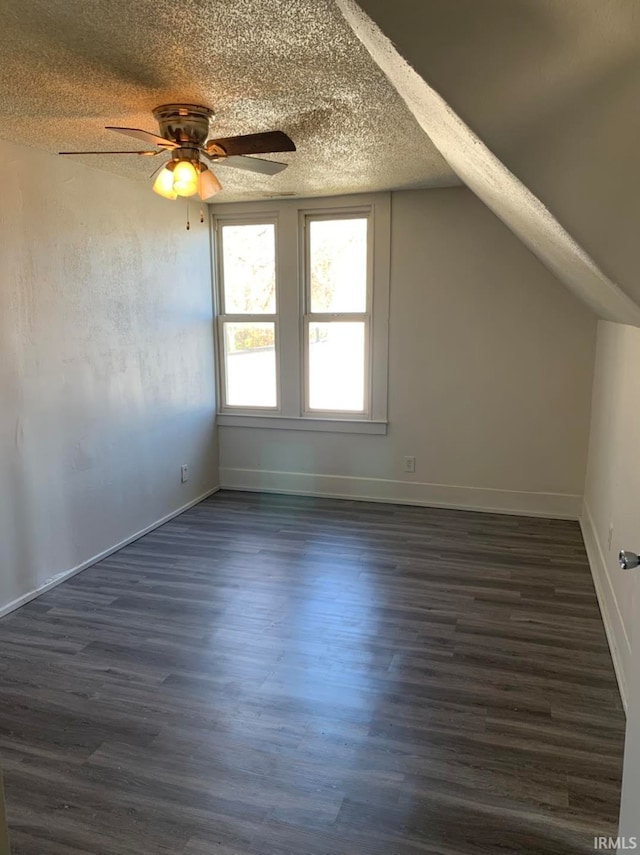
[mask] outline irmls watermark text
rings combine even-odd
[[[594,839],[594,850],[599,851],[608,851],[617,852],[637,850],[640,849],[640,842],[639,838],[635,836],[623,837],[597,836]]]

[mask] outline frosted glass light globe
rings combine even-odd
[[[177,199],[177,194],[173,188],[173,175],[172,171],[165,167],[158,175],[153,185],[153,191],[165,198],[173,200]]]
[[[176,165],[173,171],[173,184],[172,182],[173,191],[178,195],[186,197],[193,195],[197,192],[198,186],[198,174],[192,163],[188,161],[179,161]]]

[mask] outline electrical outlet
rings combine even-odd
[[[613,526],[614,525],[610,524],[608,534],[608,538],[607,542],[608,550],[610,551],[612,546],[613,532]]]
[[[403,471],[406,473],[415,473],[416,469],[416,460],[415,456],[404,456],[403,459]]]
[[[187,464],[185,464],[181,466],[181,481],[182,483],[186,483],[188,481],[189,477],[189,468]]]

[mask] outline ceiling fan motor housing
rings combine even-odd
[[[182,145],[176,148],[175,148],[170,151],[171,159],[167,165],[175,165],[176,162],[183,161],[190,161],[195,167],[199,168],[201,164],[199,148],[189,145]]]
[[[214,117],[214,112],[208,108],[203,106],[187,104],[169,104],[159,106],[153,110],[153,115],[158,123],[161,136],[166,139],[176,143],[186,149],[192,149],[197,156],[197,148],[203,145],[209,135],[210,124]],[[193,159],[186,151],[183,156]]]

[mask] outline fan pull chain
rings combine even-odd
[[[204,210],[202,205],[201,204],[200,213],[200,223],[204,223]]]
[[[190,230],[189,211],[189,200],[187,200],[187,213],[186,230]]]

